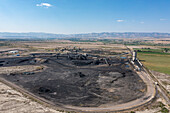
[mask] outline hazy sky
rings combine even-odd
[[[61,33],[77,33],[98,32],[170,32],[170,0],[0,0],[0,32],[38,32]]]

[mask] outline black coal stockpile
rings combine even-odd
[[[79,60],[73,60],[71,61],[75,64],[73,65],[79,66],[83,66],[91,64],[93,61],[89,60],[85,61]]]
[[[21,74],[11,75],[7,76],[7,74],[0,75],[2,77],[29,91],[34,94],[41,97],[53,102],[57,105],[65,105],[93,107],[97,107],[101,105],[109,103],[116,104],[124,103],[129,101],[134,100],[143,96],[145,92],[140,92],[147,88],[146,87],[145,84],[141,81],[140,77],[131,69],[125,68],[124,65],[127,61],[123,60],[120,60],[116,58],[112,59],[107,58],[107,59],[97,56],[89,56],[78,54],[61,54],[55,55],[51,54],[47,57],[38,57],[47,54],[42,54],[38,53],[33,55],[36,57],[29,56],[31,57],[26,57],[6,58],[0,59],[0,64],[3,64],[8,67],[12,66],[33,65],[43,65],[47,68],[38,72],[22,72]],[[102,65],[107,63],[112,65]]]

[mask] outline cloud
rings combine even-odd
[[[162,19],[164,18],[160,19],[160,21],[166,21],[168,19]]]
[[[143,20],[141,23],[140,21],[140,24],[144,24]]]
[[[46,7],[44,8],[52,7],[52,5],[48,3],[39,3],[41,4],[36,4],[36,6],[41,7]]]
[[[124,22],[124,20],[115,20],[118,22]]]

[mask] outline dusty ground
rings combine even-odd
[[[30,98],[27,98],[20,93],[16,91],[4,84],[0,82],[0,113],[61,113],[59,112],[54,110],[46,107],[29,99]]]
[[[23,66],[11,66],[10,68],[8,67],[0,67],[0,74],[8,74],[8,75],[13,73],[13,74],[17,73],[30,72],[35,71],[39,71],[37,70],[43,67],[46,67],[42,65],[38,66],[32,65],[25,65]]]
[[[166,104],[165,100],[161,99],[163,98],[157,97],[156,101],[150,105],[144,108],[142,109],[144,110],[139,110],[134,113],[169,113],[168,110],[170,110],[170,106],[166,105]]]
[[[152,73],[157,79],[165,89],[169,92],[170,92],[170,75],[158,72],[152,71],[151,70]]]

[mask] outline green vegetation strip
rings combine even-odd
[[[163,73],[168,74],[170,75],[170,53],[153,52],[152,52],[138,52],[138,57],[141,61],[148,69]]]
[[[162,102],[158,102],[160,103],[156,106],[161,108],[160,112],[163,113],[169,113],[169,111]]]

